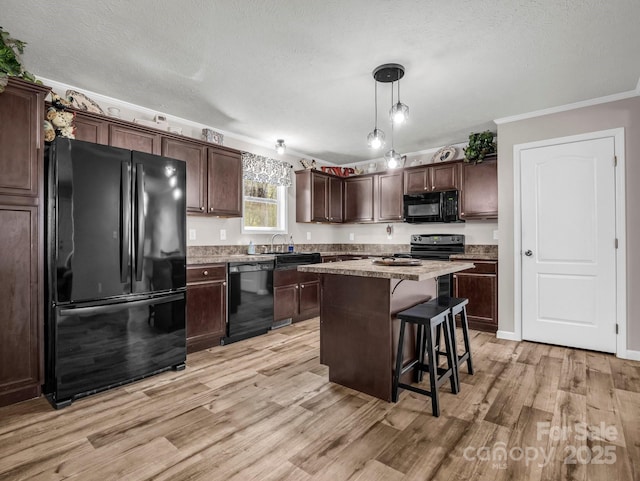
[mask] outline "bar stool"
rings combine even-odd
[[[417,393],[431,397],[433,415],[438,417],[440,413],[438,388],[449,378],[452,392],[457,395],[458,390],[455,376],[454,347],[453,347],[449,320],[450,308],[427,302],[417,305],[399,313],[400,327],[395,369],[394,373],[392,397],[393,402],[397,402],[399,388],[410,390]],[[404,338],[407,323],[417,325],[416,348],[416,359],[403,368]],[[417,380],[420,380],[422,372],[429,372],[430,391],[400,382],[401,375],[415,367],[418,372]],[[445,352],[447,359],[447,368],[439,368],[436,363],[435,336],[435,330],[440,326],[444,326],[444,338],[447,348]],[[428,366],[424,362],[424,353],[426,349],[428,357]]]
[[[456,372],[455,374],[458,390],[460,390],[459,372],[461,363],[467,362],[467,371],[470,375],[474,375],[470,346],[468,324],[466,309],[468,302],[468,298],[458,298],[446,296],[440,296],[427,302],[437,306],[450,309],[449,320],[450,327],[452,331],[452,337],[454,348],[456,355],[454,359],[456,366]],[[459,313],[461,317],[461,326],[463,335],[464,349],[462,354],[457,354],[456,331],[456,325],[455,318]],[[440,328],[438,328],[436,336],[436,362],[439,362],[439,355],[446,353],[440,350]]]

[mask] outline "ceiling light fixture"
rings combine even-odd
[[[390,118],[393,124],[399,125],[407,121],[409,113],[409,109],[407,105],[403,104],[400,100],[400,84],[399,79],[397,83],[398,87],[398,101],[395,105],[392,98],[392,107],[390,110]],[[392,85],[392,91],[393,89],[393,83]]]
[[[401,156],[394,148],[394,124],[401,124],[408,116],[408,107],[400,102],[399,97],[399,80],[404,76],[405,70],[403,66],[399,64],[384,64],[373,70],[373,76],[376,82],[376,128],[368,135],[368,141],[376,131],[381,132],[377,128],[377,83],[391,83],[391,103],[392,107],[390,111],[391,121],[391,150],[385,153],[384,157],[386,162],[387,168],[393,169],[399,166],[401,162]],[[398,81],[398,103],[394,105],[394,97],[393,84]],[[371,140],[369,145],[371,146]]]
[[[276,143],[275,147],[277,154],[281,155],[284,154],[285,150],[286,150],[286,146],[283,139],[278,139]]]
[[[375,107],[375,117],[374,130],[368,134],[367,139],[369,147],[376,150],[384,146],[385,142],[385,135],[383,131],[378,129],[377,126],[377,81],[375,82],[374,93],[375,97],[374,101]],[[375,77],[375,71],[374,74]]]

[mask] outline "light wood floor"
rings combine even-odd
[[[456,397],[443,385],[441,418],[431,416],[429,399],[404,391],[397,404],[387,403],[327,382],[327,369],[318,362],[318,318],[261,337],[189,355],[186,371],[165,373],[131,385],[74,402],[71,407],[55,412],[43,398],[0,409],[0,480],[119,480],[331,480],[391,481],[410,480],[623,480],[640,480],[640,363],[623,361],[609,355],[522,342],[499,341],[489,334],[474,332],[472,343],[476,375],[461,374],[462,390]]]

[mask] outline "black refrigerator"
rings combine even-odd
[[[186,358],[185,306],[186,284],[186,167],[183,161],[86,142],[59,138],[47,147],[46,164],[46,291],[45,368],[46,378],[44,390],[54,407],[64,407],[77,398],[142,378],[170,368],[183,369]]]

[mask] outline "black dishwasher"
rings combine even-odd
[[[221,344],[226,344],[267,333],[273,321],[273,280],[274,260],[269,261],[249,262],[236,262],[228,264],[228,287],[227,291],[228,319],[226,336],[221,340]]]

